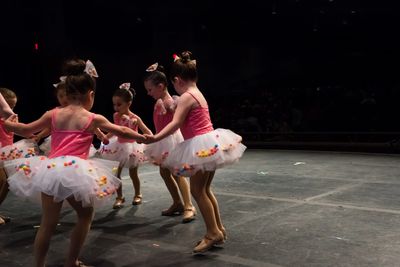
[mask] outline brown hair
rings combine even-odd
[[[192,53],[189,51],[184,51],[177,57],[175,57],[175,61],[172,63],[170,73],[170,78],[172,79],[175,77],[179,77],[184,80],[187,81],[195,81],[197,82],[198,77],[197,73],[196,60],[191,59]]]

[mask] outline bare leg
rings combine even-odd
[[[77,201],[72,197],[66,199],[73,208],[77,212],[78,220],[72,232],[71,237],[69,251],[66,263],[65,262],[65,267],[78,266],[78,259],[80,252],[90,228],[92,220],[94,215],[94,211],[93,207],[82,207],[82,203]]]
[[[211,183],[215,174],[215,171],[211,172],[209,172],[209,177],[207,180],[206,191],[208,196],[212,203],[215,215],[216,220],[219,230],[223,233],[224,237],[225,240],[226,238],[226,232],[225,228],[222,223],[221,216],[220,218],[219,206],[216,198],[211,189]]]
[[[8,194],[9,189],[8,191],[9,186],[7,180],[7,176],[5,171],[4,168],[0,168],[0,206]],[[5,216],[1,216],[0,214],[0,225],[2,225],[10,221],[10,218]]]
[[[123,197],[122,188],[122,182],[121,184],[117,190],[117,196],[118,198],[122,198]],[[123,169],[123,165],[119,165],[118,167],[117,174],[117,178],[121,179],[121,173]]]
[[[190,222],[194,220],[196,215],[196,210],[191,201],[190,189],[189,184],[185,177],[181,176],[173,176],[178,185],[180,191],[183,199],[184,205],[184,212],[182,222],[186,223]]]
[[[160,167],[159,172],[160,170],[160,174],[163,179],[166,186],[173,200],[173,204],[171,205],[175,206],[182,205],[182,203],[178,190],[178,186],[175,180],[172,176],[170,171],[166,168]]]
[[[8,188],[7,175],[4,169],[5,168],[0,168],[0,206],[8,194]]]
[[[59,215],[62,204],[62,202],[57,203],[53,201],[53,197],[42,193],[41,197],[42,201],[42,215],[40,227],[36,235],[34,244],[35,266],[38,267],[44,267],[45,265],[46,257],[50,242],[51,237],[55,229],[59,219]]]
[[[196,201],[201,212],[206,225],[207,232],[205,238],[203,238],[199,244],[195,247],[194,252],[202,252],[207,250],[217,243],[223,240],[223,233],[219,229],[216,219],[213,205],[206,191],[207,186],[209,177],[209,172],[204,172],[199,171],[194,175],[190,178],[190,189],[192,194]]]
[[[138,175],[138,167],[131,167],[133,168],[129,168],[129,174],[132,181],[135,193],[132,203],[134,205],[138,205],[142,203],[142,198],[140,181]]]
[[[118,209],[123,207],[123,203],[125,202],[125,198],[123,197],[122,186],[122,182],[121,180],[121,184],[116,191],[117,192],[117,196],[115,201],[113,205],[113,209]],[[121,173],[123,169],[123,165],[121,163],[118,167],[117,174],[117,176],[120,180],[121,178]]]
[[[176,176],[174,175],[173,177],[177,184],[183,200],[183,202],[185,209],[190,209],[194,208],[193,204],[192,204],[190,192],[190,187],[188,182],[185,177],[181,176]]]

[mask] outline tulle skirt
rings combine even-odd
[[[246,148],[241,142],[243,138],[230,130],[220,128],[208,133],[196,136],[179,143],[166,159],[163,163],[163,165],[171,170],[174,175],[190,177],[199,171],[214,171],[217,169],[230,164],[236,163],[243,154]]]
[[[146,147],[144,153],[150,162],[156,165],[163,165],[163,163],[169,155],[173,149],[175,149],[178,144],[184,141],[181,132],[178,130],[173,134],[155,143],[150,144],[146,145]]]
[[[50,152],[51,146],[51,135],[49,136],[43,140],[42,144],[39,147],[42,155],[48,156]],[[97,151],[93,144],[90,147],[89,154],[89,158],[94,157]]]
[[[19,141],[7,146],[3,147],[0,148],[0,167],[2,167],[5,161],[17,159],[22,158],[28,158],[33,157],[39,154],[39,150],[35,142],[29,139],[23,139]]]
[[[97,153],[100,157],[106,159],[120,162],[121,166],[130,168],[132,167],[136,167],[146,162],[147,160],[144,154],[146,144],[140,144],[136,142],[130,143],[122,143],[118,142],[117,137],[113,137],[109,140],[109,144],[106,145],[102,143]]]
[[[18,159],[5,162],[4,166],[8,176],[9,189],[17,196],[35,201],[40,201],[41,192],[54,197],[54,202],[59,202],[73,196],[76,201],[82,201],[82,207],[96,207],[104,204],[122,183],[115,175],[119,162],[115,162],[96,158],[86,160],[73,156],[62,156],[50,159],[44,156],[38,156],[26,159]]]

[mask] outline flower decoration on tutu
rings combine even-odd
[[[95,68],[93,63],[89,60],[88,61],[87,59],[85,68],[84,72],[90,75],[90,76],[98,78],[99,77],[97,72]]]
[[[53,84],[53,85],[56,89],[60,84],[65,82],[66,81],[66,77],[68,76],[60,76],[59,79],[60,81],[57,83]]]
[[[152,72],[157,70],[158,66],[158,62],[155,63],[149,66],[146,70],[146,72]]]
[[[129,90],[131,87],[131,85],[128,81],[127,83],[123,83],[118,87],[121,89]]]
[[[181,59],[177,54],[173,54],[174,63],[175,61],[176,63],[176,61]]]

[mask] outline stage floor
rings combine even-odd
[[[156,167],[147,164],[139,169],[144,203],[138,207],[130,205],[133,194],[132,184],[126,173],[123,179],[124,193],[128,200],[124,208],[116,211],[108,207],[97,210],[93,224],[80,258],[87,264],[100,267],[157,266],[349,266],[400,266],[400,155],[274,150],[247,150],[239,163],[217,171],[212,185],[220,204],[222,218],[227,229],[228,239],[223,248],[215,248],[203,255],[193,255],[191,251],[195,244],[205,233],[205,227],[200,214],[196,220],[188,224],[181,224],[181,217],[160,217],[161,210],[172,204],[170,197]],[[11,193],[0,208],[0,213],[12,217],[12,222],[0,228],[0,267],[33,266],[33,243],[41,212],[37,205],[21,201]],[[59,225],[52,241],[48,255],[48,267],[62,266],[68,245],[69,235],[75,221],[75,213],[67,208],[62,213]]]

